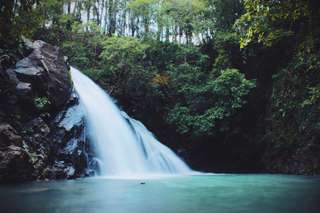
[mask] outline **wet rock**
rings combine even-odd
[[[18,182],[23,181],[30,180],[33,178],[32,174],[33,170],[28,153],[25,150],[22,146],[22,140],[21,136],[17,135],[16,130],[11,126],[7,124],[1,124],[0,127],[0,182],[9,182],[14,181]]]
[[[66,145],[65,147],[61,149],[59,153],[62,155],[64,155],[68,156],[68,155],[72,156],[73,154],[77,154],[77,153],[82,151],[80,150],[78,150],[79,144],[78,145],[78,140],[74,138],[72,138]]]
[[[96,174],[100,174],[101,172],[101,163],[99,159],[98,159],[93,155],[90,156],[90,152],[89,154],[88,161],[88,165],[86,171],[86,176],[92,176]]]
[[[26,122],[25,128],[28,133],[41,133],[41,135],[46,136],[50,133],[50,129],[46,123],[41,117],[38,117],[34,119],[27,123]]]
[[[59,133],[64,132],[63,135],[67,135],[69,137],[64,137],[64,145],[59,147],[58,154],[58,158],[64,162],[66,166],[72,165],[75,170],[74,175],[79,176],[83,176],[88,165],[88,157],[86,147],[86,138],[84,132],[84,120],[82,107],[78,105],[74,105],[68,109],[58,123],[58,127],[61,129]],[[57,139],[58,137],[54,137]]]
[[[20,96],[27,96],[29,95],[30,97],[32,89],[31,86],[31,85],[32,84],[28,83],[19,82],[16,87],[17,91]]]
[[[72,93],[72,84],[68,67],[58,48],[41,41],[27,43],[31,49],[30,55],[20,60],[12,67],[5,70],[0,66],[0,182],[12,182],[43,179],[77,178],[91,174],[88,171],[89,162],[88,147],[90,147],[85,139],[84,128],[83,110],[79,104],[78,98],[76,93]]]
[[[17,133],[16,131],[11,125],[7,124],[0,124],[0,147],[4,147],[12,145],[19,146],[23,145],[22,144],[22,140],[21,136],[17,135]]]
[[[72,85],[70,80],[68,71],[68,67],[64,60],[64,58],[61,54],[58,47],[55,47],[41,41],[35,41],[31,46],[33,50],[31,54],[27,57],[18,61],[15,67],[14,71],[16,74],[18,79],[24,83],[29,83],[33,85],[34,92],[35,96],[42,97],[47,97],[49,100],[51,108],[56,109],[63,106],[68,100],[70,96],[72,89]],[[25,89],[27,84],[22,84],[20,87],[24,86]]]
[[[58,115],[56,120],[59,121],[59,127],[61,127],[68,131],[69,131],[75,126],[79,126],[81,125],[83,121],[83,117],[84,113],[83,109],[81,105],[77,104],[69,108],[68,109],[65,113],[65,114]]]
[[[10,69],[6,71],[2,69],[0,69],[0,110],[4,116],[1,116],[0,120],[3,120],[3,118],[8,116],[8,113],[6,112],[11,112],[12,108],[18,101],[18,99],[15,88],[16,86],[16,80],[18,81],[15,77],[15,75],[14,74],[11,78],[10,75]]]

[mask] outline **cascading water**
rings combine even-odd
[[[109,96],[96,84],[90,79],[75,68],[71,68],[71,74],[74,86],[80,98],[80,102],[84,107],[89,135],[89,137],[96,147],[96,151],[101,163],[101,175],[125,177],[145,175],[182,174],[190,174],[192,171],[175,153],[155,139],[151,132],[147,130],[145,126],[140,122],[131,118],[125,113],[120,111]]]

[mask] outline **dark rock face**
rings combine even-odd
[[[60,53],[58,48],[50,45],[42,41],[35,41],[31,46],[34,50],[29,56],[17,62],[14,71],[18,79],[24,83],[18,82],[16,89],[22,92],[22,96],[27,92],[31,92],[35,93],[40,97],[48,97],[50,104],[51,109],[58,109],[63,106],[67,101],[70,95],[72,89],[72,85],[70,81],[68,69],[63,57]]]
[[[32,51],[30,55],[17,62],[15,66],[5,70],[0,66],[0,182],[13,182],[43,179],[50,179],[73,178],[84,176],[92,172],[88,169],[88,156],[87,151],[89,148],[84,133],[84,126],[83,111],[78,102],[77,96],[72,90],[72,83],[70,78],[69,69],[63,57],[60,53],[58,48],[41,41],[36,41],[29,44]]]
[[[13,181],[20,179],[30,180],[31,178],[32,165],[29,161],[28,154],[22,146],[23,140],[21,136],[17,135],[16,131],[11,125],[7,124],[0,124],[0,142],[1,140],[0,149],[0,167],[1,175],[5,180],[10,179]]]
[[[268,171],[270,172],[277,173],[295,174],[304,175],[320,175],[320,160],[319,155],[320,147],[318,137],[320,136],[315,133],[309,140],[306,140],[294,147],[290,149],[282,149],[276,148],[271,146],[266,152],[264,158],[264,162]]]

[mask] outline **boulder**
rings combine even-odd
[[[49,101],[50,105],[52,109],[59,109],[59,107],[63,107],[68,100],[70,96],[72,89],[72,84],[70,80],[70,76],[67,65],[62,54],[60,53],[59,48],[48,44],[42,41],[36,41],[30,46],[33,50],[32,53],[27,57],[22,59],[16,63],[14,71],[16,74],[18,79],[24,83],[17,83],[17,89],[30,90],[30,84],[32,84],[33,91],[36,97],[47,97]]]

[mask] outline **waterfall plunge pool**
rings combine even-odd
[[[74,180],[26,183],[26,184],[0,185],[0,213],[102,213],[216,213],[235,213],[239,212],[266,213],[314,213],[318,213],[320,208],[320,177],[291,176],[283,175],[208,175],[163,177],[147,179],[123,179],[101,178],[89,178]]]
[[[96,147],[97,156],[102,163],[101,168],[102,174],[108,176],[82,179],[5,185],[0,185],[0,213],[6,213],[236,213],[240,212],[247,213],[318,213],[320,208],[320,177],[291,176],[279,175],[202,174],[193,171],[169,148],[159,142],[143,124],[120,111],[109,96],[95,83],[73,67],[71,72],[75,88],[80,98],[80,103],[83,108],[91,141]]]

